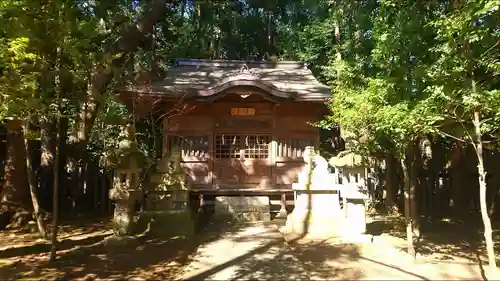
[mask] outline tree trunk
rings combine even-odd
[[[31,209],[29,189],[29,185],[26,174],[27,172],[25,158],[26,160],[26,152],[24,144],[24,140],[21,121],[17,120],[9,120],[7,123],[7,150],[4,170],[4,186],[0,195],[0,230],[6,228],[12,221],[17,212],[28,209]]]
[[[420,158],[420,154],[417,149],[418,147],[418,141],[411,151],[410,156],[409,154],[410,160],[410,185],[409,194],[410,208],[411,208],[410,212],[412,220],[412,228],[413,236],[419,239],[420,237],[420,216],[418,200],[418,185],[419,187],[418,177],[421,164]]]
[[[52,193],[53,176],[53,172],[54,166],[53,166],[55,146],[56,146],[55,131],[55,122],[54,118],[41,117],[40,130],[40,150],[41,148],[40,161],[39,180],[41,193],[47,197],[42,200],[44,204],[45,208],[50,208],[51,202],[50,194]]]
[[[53,220],[52,225],[51,250],[49,258],[49,261],[54,261],[56,257],[57,243],[58,243],[57,239],[58,229],[58,215],[59,211],[58,207],[59,191],[59,144],[57,144],[55,150],[54,168],[53,183]],[[56,122],[56,126],[57,138],[59,135],[59,119]]]
[[[452,153],[453,153],[451,161],[450,174],[451,186],[451,199],[450,206],[455,214],[463,214],[464,210],[463,197],[464,199],[463,192],[463,167],[462,163],[463,155],[463,149],[462,144],[456,142],[453,149]]]
[[[496,259],[494,251],[494,243],[492,237],[492,228],[490,218],[488,214],[486,198],[487,185],[486,184],[486,172],[484,168],[483,153],[483,144],[481,128],[481,119],[478,109],[474,113],[474,117],[473,122],[475,129],[475,148],[478,159],[478,165],[477,167],[479,176],[478,178],[480,190],[480,204],[481,214],[484,226],[484,234],[488,256],[489,264],[489,273],[491,278],[496,276]],[[475,89],[475,85],[473,81],[473,89]]]
[[[147,11],[142,18],[127,28],[115,43],[109,50],[109,54],[121,54],[109,62],[107,59],[97,64],[92,73],[92,76],[90,80],[88,100],[85,100],[80,108],[81,112],[75,126],[74,130],[77,137],[73,142],[73,145],[78,144],[75,148],[80,150],[76,153],[80,153],[86,148],[86,143],[101,105],[102,95],[118,71],[124,67],[129,54],[138,48],[143,38],[153,31],[157,22],[165,16],[166,4],[166,0],[152,0]]]
[[[404,155],[401,160],[401,166],[403,171],[404,179],[404,205],[406,225],[407,241],[407,250],[408,254],[415,258],[416,257],[416,253],[413,242],[413,224],[411,210],[412,210],[410,194],[411,192],[411,183],[410,179],[411,175],[407,165],[408,161],[408,155]]]
[[[81,178],[81,175],[75,175],[78,166],[76,162],[85,162],[86,154],[85,149],[95,120],[101,106],[102,96],[109,84],[118,73],[125,65],[129,54],[136,50],[145,36],[152,32],[157,22],[165,16],[166,4],[166,0],[151,0],[148,11],[135,23],[126,28],[122,35],[109,50],[109,54],[118,54],[120,55],[110,61],[106,59],[98,63],[92,71],[91,83],[89,86],[87,99],[83,101],[80,107],[80,113],[77,118],[68,146],[72,153],[68,160],[68,172],[73,175],[73,180]]]
[[[33,208],[33,212],[38,228],[41,237],[47,238],[46,225],[43,212],[41,210],[38,197],[37,190],[37,184],[35,171],[33,169],[33,164],[31,150],[32,152],[32,141],[25,137],[26,156],[27,178],[28,180],[31,197]],[[28,120],[24,127],[24,132],[30,132],[30,124]]]
[[[69,119],[66,117],[61,117],[59,120],[59,137],[58,142],[59,146],[58,150],[59,154],[59,170],[60,168],[59,196],[60,202],[59,209],[64,212],[70,210],[71,202],[69,195],[72,191],[72,186],[70,183],[71,178],[69,174],[64,172],[67,165],[68,157],[68,151],[66,142],[67,138],[67,134],[69,127]]]
[[[397,161],[391,154],[385,158],[386,164],[385,174],[386,190],[386,195],[385,200],[386,210],[391,213],[396,207],[397,189],[397,185],[395,179]]]
[[[433,216],[435,215],[435,211],[439,209],[439,197],[441,185],[440,182],[440,173],[444,168],[444,158],[443,147],[439,143],[439,139],[434,139],[431,145],[432,157],[429,161],[428,166],[428,178],[427,195],[428,205],[427,203],[428,211],[428,215]]]

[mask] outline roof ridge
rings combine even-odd
[[[177,67],[191,66],[198,67],[227,68],[240,68],[246,66],[249,68],[266,68],[289,69],[307,69],[307,65],[305,62],[295,61],[263,61],[241,60],[218,60],[196,59],[177,59],[175,63],[176,68]]]

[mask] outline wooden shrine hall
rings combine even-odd
[[[297,176],[303,164],[302,154],[305,147],[312,145],[318,148],[320,133],[319,129],[311,124],[323,118],[327,110],[325,103],[331,96],[329,88],[316,80],[312,73],[304,63],[287,61],[282,62],[199,60],[177,60],[175,65],[168,69],[164,80],[144,86],[131,86],[122,92],[122,96],[149,97],[162,100],[162,105],[167,111],[180,103],[190,105],[190,110],[178,115],[166,115],[163,121],[164,143],[163,154],[167,153],[174,145],[180,148],[182,157],[181,164],[187,176],[187,182],[191,193],[201,193],[205,195],[238,195],[245,194],[278,195],[291,191],[292,183],[297,181]],[[140,102],[145,99],[136,99]]]

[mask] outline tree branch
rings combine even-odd
[[[447,133],[443,131],[438,131],[439,133],[443,135],[451,138],[461,142],[466,143],[466,141],[460,138]]]
[[[166,8],[166,0],[152,0],[149,9],[136,24],[132,25],[116,40],[109,53],[113,58],[109,61],[104,60],[98,63],[92,74],[91,84],[88,98],[95,104],[90,111],[84,115],[84,120],[82,120],[85,124],[83,131],[78,139],[78,142],[87,141],[98,112],[102,104],[102,95],[108,87],[117,71],[121,71],[126,61],[127,55],[137,49],[140,43],[153,29],[157,22],[163,18]],[[78,124],[76,129],[78,130]]]

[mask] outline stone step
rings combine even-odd
[[[270,212],[269,197],[265,196],[243,196],[231,197],[222,196],[216,197],[215,204],[215,214],[229,214],[233,216],[238,220],[255,222],[256,221],[270,221]]]

